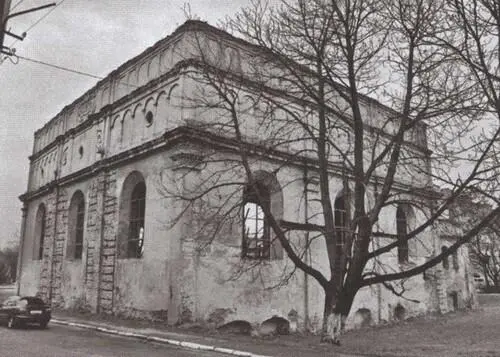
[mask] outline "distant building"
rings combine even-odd
[[[500,291],[500,232],[497,217],[482,229],[476,236],[471,239],[469,243],[461,247],[457,253],[453,255],[453,266],[456,267],[457,255],[459,260],[466,256],[469,264],[463,266],[468,269],[462,273],[454,274],[448,269],[444,269],[451,275],[456,275],[455,278],[448,276],[449,290],[458,291],[459,294],[466,287],[460,284],[462,277],[473,280],[475,289],[492,289],[495,291]],[[486,202],[479,201],[478,198],[471,194],[461,194],[449,208],[446,219],[442,219],[438,230],[443,244],[442,249],[445,250],[450,245],[454,243],[456,238],[469,229],[480,220],[492,211],[493,207]],[[446,268],[449,264],[445,261],[442,267]]]
[[[300,327],[320,328],[323,310],[323,291],[315,281],[298,273],[284,286],[269,291],[249,272],[234,280],[229,278],[232,270],[240,261],[267,260],[265,278],[271,282],[290,264],[280,244],[265,232],[260,239],[251,240],[249,229],[260,230],[258,213],[254,213],[255,227],[250,227],[245,217],[239,223],[225,228],[208,249],[199,249],[202,238],[193,232],[208,218],[194,209],[185,218],[170,226],[164,223],[175,217],[179,208],[162,193],[158,186],[166,176],[179,175],[178,185],[193,188],[207,175],[206,170],[195,168],[202,150],[219,150],[217,154],[230,156],[231,143],[222,132],[204,131],[204,125],[215,117],[189,106],[185,101],[199,83],[186,73],[200,71],[192,62],[193,38],[198,39],[212,49],[224,70],[245,75],[249,59],[262,55],[259,48],[199,21],[187,21],[169,36],[121,66],[63,110],[36,133],[30,164],[28,191],[20,197],[24,203],[19,283],[21,294],[39,293],[55,305],[64,308],[85,308],[91,311],[163,319],[176,324],[194,320],[213,321],[218,324],[235,320],[245,320],[255,324],[277,315],[295,323]],[[449,295],[458,292],[452,306],[463,306],[473,293],[466,277],[467,254],[461,254],[449,269],[436,267],[431,274],[412,277],[405,284],[407,296],[420,301],[415,303],[396,296],[380,286],[367,287],[358,293],[348,322],[349,326],[381,322],[434,311],[449,311]],[[303,222],[307,205],[311,218],[317,210],[317,178],[292,159],[282,171],[272,173],[280,157],[298,152],[291,144],[254,164],[272,212],[283,222]],[[427,189],[430,185],[430,156],[425,137],[425,125],[418,125],[405,147],[416,156],[421,170],[400,174],[395,189],[409,203],[386,208],[378,223],[380,231],[389,234],[374,243],[393,239],[425,220],[427,213],[412,207],[411,202],[417,200],[428,202],[434,198]],[[395,270],[425,261],[440,250],[446,239],[426,229],[417,241],[401,246],[398,252],[385,254],[383,263]],[[347,206],[341,169],[332,161],[331,187],[337,216],[343,218]],[[258,147],[267,134],[255,124],[256,118],[250,117],[243,134],[249,145]],[[374,128],[379,118],[390,114],[390,110],[373,100],[365,97],[363,110],[372,111]],[[315,243],[311,249],[311,257],[320,269],[328,269],[324,246]],[[248,209],[256,212],[260,209],[249,190],[243,190],[239,196]],[[300,198],[307,190],[309,197],[306,205],[300,204]],[[445,288],[447,280],[459,281],[452,289]],[[376,183],[368,188],[368,195],[376,195]],[[337,228],[342,229],[342,221],[339,217]]]
[[[435,274],[439,283],[437,287],[439,297],[439,311],[443,313],[477,305],[476,283],[474,281],[474,275],[477,271],[471,263],[470,255],[470,244],[464,244],[454,253],[443,260],[441,264],[432,269],[428,274]],[[447,209],[445,213],[435,226],[437,234],[441,243],[440,252],[446,251],[452,244],[470,228],[469,219],[471,211],[468,213],[464,211],[472,206],[472,200],[464,195],[462,195]],[[441,192],[445,193],[448,191],[444,190]]]

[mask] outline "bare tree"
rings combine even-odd
[[[477,152],[484,152],[482,166],[479,172],[482,181],[474,189],[481,192],[480,197],[488,197],[489,201],[497,205],[498,187],[498,122],[500,118],[499,86],[500,54],[499,40],[500,36],[500,4],[494,0],[479,0],[469,1],[455,0],[446,3],[446,27],[436,38],[435,44],[450,51],[460,64],[464,76],[478,85],[477,90],[481,97],[481,104],[479,108],[489,120],[481,129],[479,133],[470,144],[469,148],[475,148]],[[483,271],[487,283],[492,282],[496,285],[499,277],[498,252],[498,226],[495,219],[482,231],[474,238],[470,245],[472,260]],[[477,222],[478,211],[484,213],[487,209],[482,205],[468,206],[469,212],[465,212],[472,222]],[[473,154],[469,158],[476,159]],[[488,194],[484,196],[486,190]]]
[[[17,242],[4,247],[0,252],[0,284],[11,283],[16,280],[16,273],[17,261],[19,250],[18,244]]]
[[[262,269],[263,258],[271,259],[282,250],[291,264],[284,267],[278,284],[283,284],[299,270],[314,278],[324,290],[323,341],[336,342],[360,288],[380,283],[401,297],[405,290],[401,281],[432,268],[478,234],[500,211],[496,197],[496,141],[500,127],[491,117],[500,114],[496,93],[498,62],[498,30],[490,20],[469,24],[469,8],[459,2],[422,0],[280,1],[274,7],[264,1],[256,0],[224,23],[225,28],[252,45],[220,32],[224,43],[240,44],[246,53],[241,60],[207,33],[193,35],[192,53],[186,55],[190,63],[185,71],[192,93],[183,97],[183,105],[192,112],[190,155],[180,154],[172,182],[182,183],[175,189],[165,186],[165,194],[182,202],[176,222],[187,215],[202,217],[191,229],[205,248],[218,243],[219,238],[244,227],[244,259],[239,259],[236,277],[248,270]],[[431,230],[437,219],[458,196],[467,192],[483,195],[495,208],[485,213],[443,253],[432,245]],[[297,207],[306,212],[304,219],[288,220],[272,207],[285,187],[302,187],[302,195],[297,201]],[[430,251],[426,259],[408,264],[408,245],[416,241]],[[389,207],[396,208],[397,232],[386,229],[380,224]],[[312,247],[320,245],[326,254],[328,266],[323,266],[311,256]],[[412,225],[407,225],[408,205],[418,210],[421,218]],[[435,182],[450,188],[448,195],[439,198],[433,189]],[[497,39],[496,45],[475,39],[475,30]],[[398,255],[401,264],[387,264],[386,254]],[[333,178],[341,183],[342,196],[335,196]],[[455,174],[450,167],[466,164],[467,170]],[[249,217],[254,221],[254,228],[245,226]],[[276,184],[277,176],[288,179]]]
[[[486,289],[496,289],[500,288],[500,229],[498,225],[498,217],[496,217],[480,232],[472,239],[469,245],[469,251],[471,262],[476,272],[483,274]],[[454,214],[455,225],[471,227],[477,223],[478,212],[483,212],[491,210],[491,206],[483,202],[476,202],[469,199],[466,204],[456,207]]]
[[[484,275],[485,283],[487,289],[491,287],[500,288],[500,248],[498,230],[488,228],[481,234],[474,238],[470,245],[471,260],[478,272],[480,272]]]

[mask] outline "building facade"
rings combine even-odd
[[[208,321],[217,325],[241,319],[256,324],[275,316],[286,319],[296,326],[315,330],[321,327],[324,298],[320,285],[300,272],[289,276],[286,283],[270,289],[292,266],[279,242],[252,240],[247,238],[262,228],[254,192],[244,188],[227,202],[242,202],[254,221],[253,226],[239,216],[230,224],[222,222],[211,237],[202,236],[218,219],[217,209],[221,198],[230,196],[224,187],[210,193],[204,204],[184,205],[178,197],[195,193],[207,185],[242,179],[241,168],[226,167],[237,160],[231,147],[238,144],[226,137],[222,126],[206,128],[206,124],[222,116],[216,109],[207,110],[191,103],[192,94],[203,89],[204,80],[197,80],[197,68],[192,64],[201,43],[213,55],[209,61],[229,72],[243,76],[252,70],[250,63],[258,51],[254,46],[199,21],[188,21],[169,36],[121,66],[68,106],[36,133],[30,164],[28,190],[22,195],[23,211],[19,289],[22,294],[39,294],[58,307],[166,320],[170,323]],[[318,183],[313,171],[294,159],[308,144],[302,142],[298,148],[289,137],[300,137],[299,131],[276,126],[281,118],[273,118],[271,127],[257,124],[256,113],[247,111],[242,128],[245,140],[261,152],[251,166],[261,183],[273,216],[287,222],[313,221],[317,207]],[[379,286],[366,287],[358,293],[347,326],[376,323],[434,311],[445,311],[442,292],[445,276],[437,266],[436,273],[412,277],[405,284],[407,295],[417,303],[396,296]],[[417,127],[408,140],[407,150],[415,154],[416,168],[399,175],[397,185],[407,201],[432,199],[425,193],[430,184],[430,153],[426,146],[424,125]],[[442,247],[439,236],[426,229],[416,243],[410,242],[404,251],[384,255],[384,263],[395,268],[424,262]],[[378,223],[380,231],[396,234],[424,222],[427,212],[404,205],[385,208]],[[336,159],[332,158],[331,192],[338,212],[345,211],[345,179]],[[329,270],[324,245],[315,242],[310,244],[311,263],[319,270]],[[377,126],[377,118],[390,115],[390,110],[366,97],[362,108],[373,117],[373,127]],[[282,136],[282,146],[270,152],[263,143],[272,132],[273,139]],[[246,269],[245,263],[266,259],[257,269]],[[200,165],[201,156],[211,156],[211,166]],[[375,185],[368,187],[368,195],[377,194]],[[420,196],[403,193],[414,187]],[[349,139],[338,133],[338,143]],[[456,279],[464,279],[460,269]],[[297,242],[305,237],[291,236]]]

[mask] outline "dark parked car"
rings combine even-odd
[[[39,324],[41,328],[46,328],[47,325],[51,317],[51,310],[49,306],[45,304],[43,300],[37,297],[27,296],[22,297],[20,296],[11,296],[3,302],[0,308],[0,321],[7,324],[9,328],[21,327],[27,323],[35,323]]]

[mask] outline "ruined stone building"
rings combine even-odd
[[[468,244],[463,246],[455,253],[442,263],[442,270],[445,275],[446,289],[443,293],[448,299],[447,309],[454,310],[461,308],[464,301],[456,294],[462,291],[466,292],[471,286],[463,284],[472,276],[474,282],[473,288],[477,290],[482,289],[487,285],[485,278],[490,277],[489,284],[496,285],[493,278],[500,272],[500,268],[497,263],[499,258],[498,239],[498,218],[494,219],[471,240]],[[457,237],[473,227],[479,221],[492,211],[493,207],[488,203],[480,199],[480,195],[468,194],[461,194],[449,208],[437,227],[437,231],[440,237],[441,250],[444,251],[455,242]],[[471,294],[468,304],[475,305],[475,294]],[[464,259],[468,260],[470,264],[461,264]],[[442,190],[445,195],[450,193],[446,190]]]
[[[232,224],[222,224],[213,240],[198,234],[209,225],[217,224],[218,216],[201,204],[186,206],[169,194],[176,189],[186,193],[194,192],[215,177],[219,183],[229,173],[214,175],[215,169],[198,165],[202,154],[217,156],[214,165],[230,165],[232,142],[225,137],[223,126],[205,130],[207,124],[222,114],[192,105],[188,99],[199,87],[191,57],[200,43],[210,49],[225,70],[243,76],[250,70],[250,62],[260,55],[257,48],[203,22],[189,20],[170,35],[119,67],[59,113],[35,133],[27,193],[22,194],[23,210],[19,289],[21,294],[40,294],[55,306],[131,316],[165,319],[170,323],[193,321],[211,321],[217,324],[237,320],[259,323],[274,316],[285,318],[299,327],[320,328],[324,302],[323,291],[315,281],[299,271],[278,287],[268,289],[291,265],[278,241],[255,242],[248,238],[245,217],[237,216]],[[358,293],[347,326],[371,322],[376,323],[423,313],[448,309],[448,296],[455,292],[461,301],[467,300],[471,291],[464,274],[468,260],[460,258],[453,267],[454,278],[462,282],[449,288],[441,266],[436,267],[431,274],[416,276],[406,282],[407,295],[418,303],[399,298],[379,285],[365,288]],[[280,148],[262,155],[252,162],[257,178],[262,180],[273,214],[284,221],[299,222],[315,216],[318,181],[293,160],[299,150],[291,139]],[[423,193],[430,183],[430,153],[426,145],[424,125],[419,125],[408,139],[407,148],[415,154],[418,170],[399,175],[396,189],[417,188]],[[427,229],[417,241],[396,252],[385,254],[385,263],[395,269],[425,261],[443,245],[438,235]],[[379,230],[395,234],[416,225],[425,219],[427,213],[406,205],[385,208],[378,224]],[[263,138],[271,132],[288,137],[296,135],[285,129],[257,125],[256,111],[246,111],[243,138],[258,149]],[[343,180],[337,160],[332,160],[331,188],[338,215],[345,209]],[[389,109],[366,97],[362,108],[373,117],[373,124],[391,113]],[[324,245],[316,241],[310,248],[310,259],[319,270],[327,267]],[[252,207],[254,193],[242,189],[237,198]],[[241,262],[252,262],[266,260],[257,272],[241,268]],[[205,204],[214,206],[225,196],[223,191],[213,192]],[[290,162],[276,170],[276,163],[286,156]],[[431,199],[407,195],[407,201]],[[339,134],[337,140],[347,143],[346,135]],[[368,187],[368,195],[374,196],[375,187]],[[256,212],[253,217],[258,227],[260,217]],[[181,217],[178,213],[187,208],[187,213]],[[309,195],[303,204],[304,191]],[[281,122],[277,116],[272,123]]]

